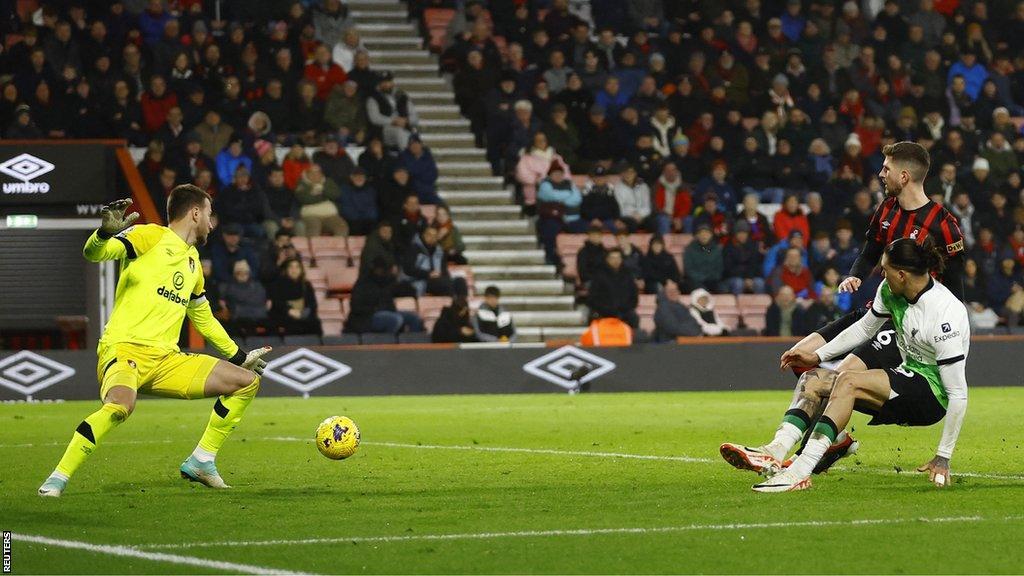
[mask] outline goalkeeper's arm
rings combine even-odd
[[[264,347],[250,352],[246,352],[234,342],[214,315],[204,293],[197,295],[193,295],[187,310],[187,315],[200,334],[208,341],[230,362],[261,375],[267,362],[261,357],[271,351],[271,347]]]
[[[88,239],[83,249],[83,254],[88,261],[99,262],[108,260],[133,259],[137,257],[145,247],[152,243],[144,230],[140,229],[130,237],[128,233],[120,234],[130,228],[139,217],[139,213],[124,214],[131,204],[131,199],[123,199],[111,203],[103,207],[101,214],[101,225]],[[113,237],[117,241],[110,241]]]

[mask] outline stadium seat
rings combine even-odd
[[[326,270],[319,268],[310,268],[306,270],[306,278],[312,285],[315,291],[322,291],[326,294],[327,285]]]
[[[759,307],[765,309],[772,304],[771,296],[767,294],[741,294],[737,296],[738,305],[742,308],[749,307]]]
[[[409,332],[407,333],[403,332],[398,334],[398,343],[403,344],[420,344],[431,343],[431,337],[429,333],[425,332]]]
[[[647,333],[649,336],[653,336],[656,329],[653,314],[651,315],[640,315],[639,320],[640,320],[639,325],[640,330]]]
[[[358,345],[360,341],[358,336],[354,334],[343,334],[335,333],[331,335],[327,335],[326,330],[322,340],[324,345]]]
[[[394,334],[380,333],[364,333],[360,335],[360,344],[367,345],[395,344],[397,342]]]
[[[744,311],[742,317],[745,325],[749,328],[756,331],[760,334],[766,329],[766,317],[763,311],[761,312],[752,312],[748,313]]]
[[[285,335],[283,339],[285,346],[317,346],[321,344],[321,340],[319,336],[315,335]]]
[[[345,238],[336,236],[316,236],[309,239],[312,253],[316,259],[335,257],[345,257],[349,256],[349,251],[347,247]]]
[[[713,294],[712,298],[715,304],[716,308],[720,309],[725,308],[729,308],[733,309],[738,307],[736,296],[732,294]]]
[[[330,292],[343,293],[350,293],[357,279],[359,272],[357,268],[339,267],[327,268],[327,287]]]
[[[418,313],[418,306],[416,298],[412,297],[400,297],[394,299],[395,307],[397,311],[406,311],[416,313]]]

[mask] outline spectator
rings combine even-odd
[[[636,308],[638,301],[638,290],[635,281],[632,276],[623,266],[623,258],[620,250],[614,248],[605,255],[605,267],[601,272],[597,273],[590,283],[588,301],[592,319],[607,318],[618,318],[636,330],[639,324],[639,318],[636,312]]]
[[[619,183],[615,185],[615,195],[621,214],[620,219],[631,232],[641,228],[648,228],[648,219],[651,214],[651,191],[648,185],[640,178],[634,166],[627,164],[620,173],[621,179]]]
[[[268,285],[274,281],[282,271],[281,267],[288,259],[302,259],[293,243],[293,235],[291,231],[286,229],[279,229],[275,234],[273,240],[260,250],[259,267],[260,272],[258,276],[261,282]]]
[[[714,300],[709,292],[703,289],[697,288],[691,293],[689,310],[690,314],[700,327],[702,336],[729,336],[729,329],[726,325],[722,323],[715,309],[715,305]]]
[[[703,225],[709,226],[717,240],[722,243],[727,243],[733,226],[731,215],[721,210],[718,196],[713,192],[707,192],[703,198],[703,205],[695,211],[695,215],[693,219],[693,227],[697,228]]]
[[[405,198],[399,215],[395,220],[395,235],[398,254],[400,257],[409,250],[414,240],[422,234],[428,226],[427,219],[422,213],[418,198],[415,194],[410,194]]]
[[[477,340],[483,342],[514,342],[516,338],[516,331],[513,322],[512,314],[501,307],[500,302],[501,293],[499,288],[493,285],[486,288],[484,294],[484,301],[480,306],[473,318],[473,325]]]
[[[253,276],[250,266],[245,259],[235,261],[232,267],[232,278],[220,287],[221,296],[225,302],[228,310],[230,319],[228,325],[236,335],[245,335],[256,334],[259,327],[265,325],[269,318],[268,311],[272,303],[267,299],[266,289]]]
[[[768,280],[769,285],[775,293],[784,285],[791,288],[798,299],[816,299],[813,280],[810,269],[806,267],[801,251],[797,248],[788,248],[785,252],[783,262],[775,268]]]
[[[619,205],[614,195],[614,188],[608,183],[607,170],[602,166],[595,166],[591,173],[591,178],[585,191],[580,210],[581,220],[592,226],[603,226],[611,232],[621,225]]]
[[[657,235],[653,235],[650,240],[647,252],[641,259],[641,278],[644,283],[644,294],[655,294],[661,291],[670,281],[678,287],[682,283],[679,268],[674,256],[666,250],[664,239]]]
[[[568,119],[568,109],[564,103],[559,102],[552,106],[549,120],[544,127],[544,133],[556,153],[562,157],[572,171],[580,168],[580,161],[578,153],[581,145],[578,130]]]
[[[800,325],[797,331],[800,334],[810,334],[820,327],[841,318],[846,313],[836,304],[836,293],[831,290],[823,290],[818,293],[817,298],[812,304],[805,309],[800,319]]]
[[[315,30],[316,39],[326,46],[333,46],[339,43],[352,25],[349,16],[349,8],[340,0],[324,0],[321,6],[314,6],[312,20]]]
[[[342,41],[334,45],[332,52],[332,59],[347,72],[353,69],[356,52],[366,49],[357,30],[353,28],[349,28],[344,32]]]
[[[602,228],[598,225],[591,225],[587,232],[586,241],[577,254],[577,274],[580,285],[587,287],[590,282],[603,268],[605,264],[606,250],[603,243]]]
[[[423,295],[444,296],[452,295],[452,282],[448,272],[447,263],[443,249],[438,245],[437,230],[429,227],[413,239],[411,248],[405,253],[402,269],[402,279],[411,283],[418,297]]]
[[[976,262],[980,270],[980,275],[984,278],[990,278],[996,274],[999,268],[1002,249],[1002,244],[995,238],[991,229],[982,225],[978,230],[977,237],[977,241],[974,247],[968,250],[968,258]]]
[[[740,222],[746,222],[750,238],[762,249],[774,243],[775,237],[767,218],[760,210],[760,203],[758,195],[754,194],[746,194],[743,198],[742,204],[736,216],[736,227],[738,227]]]
[[[413,135],[409,140],[408,147],[399,154],[397,164],[407,170],[412,189],[419,197],[421,204],[436,205],[441,204],[443,200],[437,195],[436,185],[438,178],[438,168],[430,149],[424,145],[418,135]]]
[[[531,144],[520,157],[516,166],[515,175],[516,181],[520,187],[523,199],[523,203],[527,206],[534,206],[537,202],[537,188],[550,172],[553,165],[558,164],[564,177],[571,178],[571,173],[568,166],[562,157],[549,145],[545,132],[537,132],[533,135]]]
[[[306,153],[305,148],[299,143],[294,143],[286,154],[282,163],[282,168],[284,176],[284,182],[286,187],[291,190],[295,190],[305,171],[313,164]]]
[[[155,134],[166,121],[169,111],[173,108],[178,106],[178,100],[175,94],[168,91],[165,79],[159,74],[150,77],[149,88],[140,98],[143,122],[142,127],[147,134]]]
[[[199,137],[202,149],[202,153],[208,157],[213,158],[219,155],[223,149],[227,147],[232,140],[234,130],[231,126],[222,123],[222,118],[219,112],[215,109],[210,109],[205,113],[203,122],[198,125],[195,129],[195,133]]]
[[[315,49],[313,60],[304,68],[304,77],[315,85],[316,91],[316,99],[324,103],[334,87],[344,84],[348,79],[347,74],[344,69],[332,61],[331,53],[328,45],[320,45]]]
[[[716,195],[721,207],[730,212],[734,209],[737,203],[737,196],[735,190],[728,181],[728,164],[723,160],[712,162],[711,169],[711,174],[701,179],[697,184],[695,188],[695,196],[703,198],[708,194],[712,192]]]
[[[1016,263],[1012,256],[1008,255],[1001,259],[998,272],[987,279],[987,290],[989,303],[993,309],[998,311],[1000,315],[1006,319],[1006,324],[1010,333],[1015,333],[1020,323],[1021,316],[1024,311],[1024,276],[1016,268]]]
[[[1003,133],[996,131],[991,134],[981,150],[978,156],[987,160],[990,167],[989,177],[993,183],[1004,183],[1009,175],[1020,170],[1020,161]]]
[[[195,179],[198,173],[202,170],[215,170],[216,166],[214,160],[203,153],[201,140],[195,132],[190,132],[186,134],[184,147],[176,156],[172,156],[167,159],[174,163],[176,172],[185,180],[191,181]]]
[[[364,99],[358,94],[358,86],[355,81],[349,79],[339,86],[334,86],[329,93],[324,110],[324,121],[329,125],[344,144],[360,144],[364,142],[368,131],[368,124],[366,107]]]
[[[312,164],[303,173],[295,189],[295,196],[301,206],[300,214],[309,236],[320,236],[324,231],[334,236],[348,237],[349,227],[347,223],[340,215],[336,204],[341,194],[341,190],[335,182],[325,176],[319,165]]]
[[[320,321],[317,315],[317,302],[312,285],[306,280],[303,266],[299,259],[288,259],[280,267],[281,272],[271,285],[269,291],[271,303],[270,315],[272,320],[285,335],[311,334],[319,335],[321,331]]]
[[[744,141],[744,147],[741,158],[735,163],[735,179],[744,194],[757,194],[764,202],[779,202],[783,190],[775,185],[775,167],[769,155],[761,149],[757,138],[749,135]]]
[[[247,245],[242,243],[242,227],[237,224],[229,223],[222,226],[220,237],[212,242],[210,252],[213,268],[213,276],[218,283],[226,283],[233,278],[235,263],[240,260],[245,260],[249,265],[250,272],[257,271],[254,275],[258,275],[259,267],[259,259],[253,250]]]
[[[253,164],[252,159],[247,155],[243,153],[242,138],[234,137],[224,149],[220,151],[216,157],[215,162],[218,180],[225,185],[233,182],[237,170],[240,166],[245,168],[248,174],[252,174]]]
[[[4,132],[5,137],[9,139],[39,139],[45,137],[42,131],[35,123],[31,114],[31,108],[26,104],[20,104],[15,108],[14,119]]]
[[[684,252],[684,263],[683,270],[685,291],[691,291],[701,288],[711,291],[717,288],[723,276],[723,253],[721,245],[715,241],[711,228],[707,223],[698,224],[694,240],[687,247]]]
[[[431,223],[431,227],[435,228],[437,232],[438,242],[445,253],[448,262],[459,265],[466,265],[468,262],[463,254],[465,247],[461,233],[452,220],[449,208],[444,205],[438,205],[436,209],[434,221]]]
[[[351,310],[345,325],[345,332],[358,334],[369,333],[396,334],[405,330],[412,332],[423,332],[423,321],[413,312],[396,310],[394,302],[395,292],[399,286],[392,267],[379,255],[369,262],[369,266],[362,271],[352,291]]]
[[[769,307],[766,314],[766,321],[765,336],[782,336],[786,337],[799,336],[801,327],[806,324],[803,320],[804,310],[797,303],[793,289],[788,286],[782,286],[775,295],[773,302]]]
[[[805,238],[810,236],[810,226],[806,215],[800,205],[798,197],[793,194],[787,195],[782,205],[782,209],[777,212],[774,218],[773,227],[778,237],[784,237],[789,236],[790,232],[798,229]]]
[[[396,165],[393,155],[389,151],[385,149],[383,141],[377,137],[372,137],[368,143],[366,148],[360,156],[357,164],[365,170],[370,181],[376,184],[383,181],[387,181],[391,176]]]
[[[684,232],[688,227],[692,206],[692,198],[689,190],[683,181],[679,170],[673,162],[667,162],[664,167],[655,187],[654,202],[654,224],[655,232],[660,235],[666,235],[673,232],[678,233]]]
[[[238,165],[231,184],[220,190],[213,202],[213,208],[222,223],[235,223],[241,226],[245,237],[255,239],[271,238],[276,232],[279,224],[263,191],[254,185],[248,170],[244,165]]]
[[[313,154],[312,161],[320,166],[325,176],[339,185],[349,182],[350,177],[356,168],[355,164],[345,147],[341,145],[340,138],[332,133],[325,137],[322,148]]]
[[[317,133],[323,131],[324,102],[317,98],[317,87],[311,80],[303,80],[298,85],[298,95],[293,106],[290,125],[293,132],[293,137],[306,146],[313,146],[317,144]]]
[[[1007,197],[1005,192],[1001,190],[996,190],[991,193],[991,196],[987,204],[988,208],[979,218],[981,225],[991,230],[997,240],[1001,244],[1005,244],[1013,230],[1014,225],[1012,212],[1008,205]]]
[[[392,222],[386,220],[379,223],[374,231],[368,235],[361,253],[361,274],[365,273],[372,263],[378,259],[382,260],[389,270],[397,267],[397,252],[394,240],[394,228]]]
[[[749,224],[744,220],[740,220],[736,225],[731,241],[723,248],[723,269],[726,276],[720,289],[723,293],[731,293],[737,295],[744,293],[762,294],[765,290],[765,282],[762,276],[762,262],[763,256],[758,243],[751,237]]]
[[[566,177],[564,164],[557,159],[550,164],[548,175],[540,184],[537,196],[537,211],[539,218],[537,224],[537,232],[539,239],[545,250],[546,260],[550,263],[559,263],[555,245],[558,233],[562,231],[580,232],[587,223],[580,219],[580,209],[582,202],[582,196],[577,186]]]
[[[478,341],[471,316],[469,306],[466,298],[461,296],[453,298],[451,305],[444,307],[432,330],[431,341],[435,343],[455,343],[474,342]]]
[[[472,130],[475,136],[475,142],[480,148],[483,143],[483,136],[485,125],[487,96],[497,87],[499,78],[497,69],[487,66],[480,51],[471,49],[466,58],[467,65],[462,67],[455,75],[453,79],[453,90],[455,94],[455,99],[460,108],[460,112],[470,121]],[[514,86],[514,81],[510,84]]]
[[[629,234],[624,230],[619,229],[616,234],[616,244],[620,252],[622,252],[623,263],[623,267],[633,278],[639,285],[642,280],[642,263],[643,255],[638,247],[632,244]]]
[[[988,297],[984,278],[979,273],[979,267],[975,261],[969,258],[964,262],[964,299],[966,303],[972,329],[979,328],[991,330],[996,327],[999,321],[999,315],[988,305]]]
[[[849,312],[852,308],[853,303],[852,294],[848,292],[840,292],[839,286],[842,276],[837,268],[833,266],[829,266],[821,274],[821,280],[815,283],[815,290],[819,295],[824,291],[829,291],[833,293],[833,298],[835,306],[844,313]],[[816,324],[809,327],[808,334],[823,325],[821,324]]]
[[[349,225],[349,233],[361,236],[369,234],[373,229],[379,220],[378,199],[377,191],[367,181],[365,171],[357,167],[351,174],[348,181],[340,187],[340,195],[337,201],[339,213]]]
[[[386,71],[379,75],[377,90],[371,94],[370,98],[367,102],[367,113],[369,122],[383,132],[383,143],[388,146],[404,149],[408,147],[408,143],[418,124],[418,116],[412,102],[404,92],[395,88],[393,73]]]
[[[402,206],[408,196],[413,195],[419,196],[414,192],[411,184],[408,170],[403,166],[396,165],[388,178],[376,181],[375,186],[378,190],[378,199],[380,212],[383,218],[395,219],[402,213]]]
[[[674,297],[670,296],[668,290],[660,290],[657,295],[654,319],[656,329],[653,336],[655,341],[671,341],[679,337],[693,337],[702,335],[701,327],[691,313],[689,307],[685,306]]]

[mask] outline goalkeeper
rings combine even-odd
[[[99,342],[97,371],[102,407],[85,418],[76,429],[64,455],[38,491],[41,496],[60,497],[72,475],[95,450],[106,434],[127,419],[134,409],[138,392],[164,397],[189,399],[217,397],[206,429],[193,453],[180,466],[181,477],[214,488],[228,488],[214,464],[217,452],[240,421],[248,405],[256,397],[269,346],[247,353],[234,343],[213,315],[204,293],[204,280],[196,246],[204,245],[212,229],[210,196],[193,185],[182,185],[172,189],[167,203],[168,225],[132,225],[139,214],[124,215],[132,201],[121,199],[103,208],[101,227],[88,238],[82,253],[90,261],[120,260],[120,272],[112,315]],[[176,345],[186,314],[198,330],[228,361],[201,354],[182,353]]]

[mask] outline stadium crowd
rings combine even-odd
[[[1024,306],[1024,135],[1024,3],[944,0],[678,2],[653,0],[589,0],[589,12],[571,11],[569,1],[409,0],[410,14],[427,27],[432,10],[454,8],[441,48],[441,68],[451,74],[456,100],[495,171],[516,185],[518,201],[537,219],[537,232],[550,262],[563,266],[555,246],[560,233],[655,233],[648,245],[584,246],[577,259],[579,289],[596,317],[618,317],[635,325],[637,297],[665,286],[689,294],[702,328],[721,324],[698,304],[700,293],[771,293],[770,334],[802,334],[859,303],[836,289],[859,250],[860,239],[882,194],[878,177],[883,144],[913,139],[931,150],[932,168],[925,190],[959,217],[968,253],[967,294],[978,326],[1017,325]],[[304,276],[305,262],[289,241],[295,236],[368,235],[346,329],[365,332],[417,329],[417,320],[395,310],[393,295],[453,294],[454,332],[467,338],[465,286],[451,278],[448,263],[464,263],[459,232],[444,207],[429,221],[420,206],[439,204],[436,163],[417,135],[416,108],[387,71],[375,69],[343,2],[334,0],[284,2],[212,0],[46,1],[23,23],[4,7],[5,42],[0,53],[0,127],[4,138],[121,138],[147,151],[138,168],[157,206],[175,184],[193,181],[211,193],[222,226],[203,256],[233,329],[317,332],[317,300]],[[664,252],[667,234],[693,235],[680,262]],[[356,161],[348,153],[351,146],[364,148]]]
[[[805,334],[860,302],[836,290],[859,252],[860,240],[883,193],[878,176],[884,145],[901,140],[919,141],[931,152],[932,168],[926,192],[958,217],[968,253],[968,294],[975,323],[989,328],[1002,321],[1017,326],[1024,303],[1024,187],[1022,183],[1024,86],[1024,3],[973,1],[894,0],[862,2],[741,0],[714,4],[650,0],[590,0],[588,17],[565,0],[546,3],[465,1],[448,26],[441,64],[454,74],[456,98],[496,172],[515,182],[523,205],[538,215],[538,233],[550,261],[563,266],[555,247],[558,234],[588,232],[594,237],[578,255],[577,270],[596,316],[616,316],[635,325],[637,293],[670,281],[685,293],[701,288],[713,293],[771,293],[775,299],[767,317],[769,334]],[[616,233],[642,231],[654,233],[649,249],[620,242],[617,256],[606,256],[600,240],[601,229]],[[695,235],[680,263],[665,256],[661,237],[675,232]],[[432,8],[455,6],[453,1],[412,1],[427,22]]]

